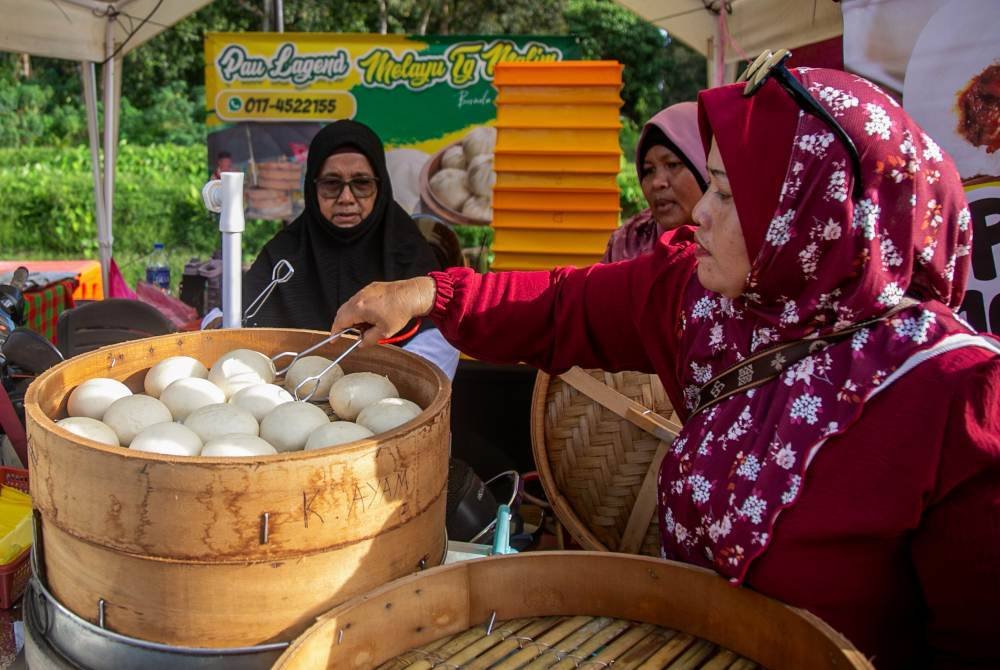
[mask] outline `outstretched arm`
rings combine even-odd
[[[614,370],[652,370],[639,323],[648,324],[651,310],[658,310],[665,321],[674,318],[693,268],[693,257],[687,246],[662,244],[656,252],[631,261],[579,269],[564,268],[546,272],[509,272],[480,275],[464,267],[400,282],[371,284],[342,306],[333,324],[333,330],[370,323],[364,339],[369,344],[400,331],[412,317],[430,317],[452,345],[472,356],[491,362],[524,362],[555,373],[576,365]]]

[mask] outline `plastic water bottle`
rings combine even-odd
[[[170,292],[170,271],[163,243],[158,242],[154,243],[153,250],[146,268],[146,282],[156,287],[165,292]]]

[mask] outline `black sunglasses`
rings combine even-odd
[[[319,196],[328,199],[335,199],[339,198],[345,187],[349,187],[355,198],[361,199],[373,196],[377,190],[378,178],[365,176],[367,177],[358,177],[345,181],[338,178],[321,178],[314,181]]]
[[[774,78],[792,97],[801,108],[826,123],[848,150],[854,174],[853,189],[854,200],[860,200],[863,194],[863,189],[860,157],[854,142],[838,122],[801,84],[791,73],[784,64],[792,55],[787,49],[781,49],[775,52],[766,49],[739,77],[738,82],[747,82],[742,95],[749,97],[755,94],[769,78]]]

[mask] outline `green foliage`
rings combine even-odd
[[[578,36],[585,57],[593,59],[614,59],[624,64],[622,97],[624,101],[623,113],[637,123],[643,123],[660,109],[676,102],[694,99],[706,78],[706,60],[684,45],[670,40],[667,34],[611,0],[569,0],[565,15],[569,32]]]
[[[146,147],[123,145],[120,152],[116,178],[114,238],[115,254],[123,268],[130,267],[132,283],[141,274],[153,241],[162,241],[181,266],[191,253],[206,258],[218,247],[218,221],[204,209],[200,193],[204,180],[204,148],[200,146],[153,145]],[[68,149],[34,147],[17,149],[0,149],[0,245],[7,257],[53,258],[66,257],[96,258],[97,252],[93,189],[89,149],[82,147]],[[243,241],[244,257],[251,260],[280,224],[274,222],[248,221]]]
[[[37,76],[29,80],[21,80],[7,73],[0,73],[0,146],[39,146],[76,147],[87,142],[86,116],[78,68],[63,74],[69,79],[56,85],[48,82],[55,77],[48,65],[57,61],[35,58]],[[201,85],[189,89],[185,81],[175,81],[154,90],[143,108],[137,108],[126,95],[122,95],[120,124],[121,140],[126,144],[146,145],[160,143],[187,144],[205,144],[204,111],[204,90]],[[98,102],[98,114],[103,114],[103,105]],[[75,82],[75,89],[68,83]]]
[[[385,0],[385,15],[380,15],[379,3],[368,0],[285,0],[285,29],[291,32],[379,32],[384,18],[387,32],[419,34],[573,34],[579,37],[585,58],[616,59],[624,64],[623,113],[639,124],[667,104],[692,99],[705,80],[705,59],[686,47],[670,41],[665,34],[611,0],[393,0]],[[216,0],[125,56],[123,68],[121,139],[128,144],[200,144],[204,142],[204,33],[227,31],[258,31],[269,25],[261,0]],[[78,63],[32,57],[29,78],[19,71],[18,55],[0,53],[0,146],[75,146],[87,142],[85,114]]]
[[[266,15],[261,0],[216,0],[125,56],[123,71],[124,89],[138,110],[153,109],[156,95],[164,85],[181,84],[185,90],[191,91],[204,84],[204,60],[203,39],[205,32],[236,32],[269,30],[273,22]],[[393,33],[456,34],[564,33],[565,25],[562,15],[565,0],[477,0],[386,0],[386,30]],[[285,31],[293,32],[380,32],[379,3],[368,0],[285,0],[284,5]],[[156,141],[174,141],[167,137],[159,137]],[[194,97],[195,102],[202,103],[203,99]]]
[[[452,228],[458,237],[461,247],[465,249],[470,248],[488,247],[491,246],[494,238],[494,229],[489,226],[467,225],[454,225]]]
[[[431,34],[544,34],[565,32],[565,21],[563,15],[566,0],[551,0],[544,2],[533,0],[483,0],[479,2],[469,2],[465,0],[443,0],[439,2],[413,2],[424,12],[429,7],[431,12],[427,32]]]
[[[140,275],[153,240],[164,242],[171,251],[175,282],[188,255],[206,257],[217,245],[217,224],[201,204],[200,189],[204,180],[204,32],[263,30],[271,24],[260,0],[216,0],[127,55],[124,60],[120,150],[115,205],[115,254],[131,284]],[[693,99],[705,80],[706,60],[611,0],[391,0],[379,3],[368,0],[285,0],[285,29],[290,32],[378,32],[384,25],[386,32],[420,34],[570,34],[578,36],[585,58],[616,59],[624,64],[622,149],[624,156],[618,178],[623,218],[645,207],[632,160],[640,126],[656,111],[674,102]],[[73,62],[31,57],[27,76],[17,55],[0,53],[0,148],[0,237],[0,245],[7,257],[96,257],[93,191],[79,64]],[[280,224],[249,221],[243,243],[246,257],[252,257]],[[459,231],[464,247],[489,246],[479,230]]]
[[[640,130],[639,126],[629,119],[625,117],[619,135],[619,141],[622,151],[620,169],[617,177],[617,181],[620,192],[620,204],[622,221],[626,220],[648,206],[641,189],[635,163],[635,156]]]
[[[204,87],[198,86],[188,91],[183,81],[175,81],[158,89],[153,93],[149,106],[144,109],[137,109],[128,99],[123,97],[120,121],[122,139],[128,144],[150,145],[160,143],[187,145],[204,145],[206,138],[204,95]]]
[[[67,93],[61,78],[65,73],[61,70],[51,72],[42,67],[42,76],[26,81],[19,80],[15,71],[17,59],[11,54],[0,54],[0,146],[23,146],[27,145],[72,146],[86,140],[85,115],[80,103]]]

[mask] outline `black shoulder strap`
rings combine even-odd
[[[762,385],[782,374],[785,370],[805,357],[843,340],[858,331],[887,320],[904,309],[916,305],[918,301],[905,296],[902,301],[892,309],[877,317],[831,333],[823,337],[802,339],[779,344],[756,354],[732,366],[709,381],[700,388],[696,406],[691,415],[692,416],[730,396]]]

